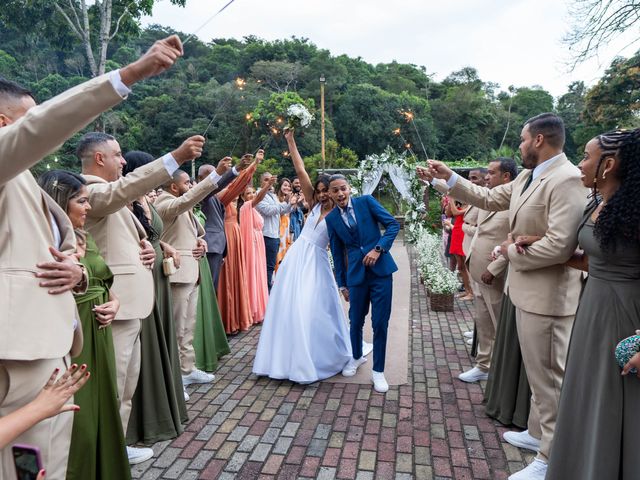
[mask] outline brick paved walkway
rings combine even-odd
[[[471,360],[461,334],[473,326],[469,302],[457,304],[454,313],[430,313],[425,293],[412,267],[411,296],[409,384],[391,388],[386,395],[375,393],[369,385],[319,383],[307,386],[255,377],[250,372],[260,331],[258,327],[230,339],[232,354],[223,358],[214,383],[190,391],[189,413],[191,420],[183,434],[175,440],[157,444],[153,447],[156,457],[132,468],[134,479],[283,479],[306,478],[329,479],[504,479],[524,466],[532,457],[499,440],[505,429],[484,415],[481,385],[463,383],[455,378],[461,370],[470,368]]]

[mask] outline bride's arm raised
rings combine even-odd
[[[287,129],[284,134],[293,163],[294,168],[300,181],[301,189],[305,198],[309,204],[309,208],[312,209],[315,204],[315,198],[313,185],[307,172],[306,172],[304,163],[297,148],[294,137],[294,131],[291,129]]]

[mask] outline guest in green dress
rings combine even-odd
[[[133,213],[143,226],[156,252],[156,259],[153,270],[155,289],[155,303],[151,315],[142,321],[141,338],[141,367],[137,390],[132,401],[132,410],[126,434],[127,444],[141,442],[148,445],[161,441],[175,438],[183,432],[183,424],[188,421],[184,392],[179,365],[178,348],[173,321],[169,282],[162,269],[163,258],[173,256],[178,263],[180,257],[173,248],[159,240],[164,226],[161,219],[147,198],[143,196],[135,201],[132,206]],[[154,160],[151,155],[143,152],[128,152],[125,156],[126,164],[123,170],[123,175]]]
[[[199,283],[197,313],[193,344],[196,357],[196,367],[207,372],[212,372],[216,370],[219,358],[231,352],[228,343],[217,300],[216,292],[214,288],[210,267],[205,255],[199,261],[199,269],[200,279]],[[199,209],[195,209],[194,214],[204,227],[205,217]]]
[[[522,358],[516,327],[515,308],[508,295],[504,294],[502,300],[501,313],[497,327],[490,369],[485,392],[486,414],[506,426],[514,425],[523,429],[527,429],[529,414],[531,393]]]
[[[46,173],[39,178],[39,185],[67,212],[78,238],[78,252],[84,255],[80,259],[87,272],[87,288],[85,293],[75,297],[84,340],[82,352],[73,360],[78,363],[84,363],[92,374],[91,379],[75,396],[74,401],[81,409],[75,414],[67,472],[67,479],[85,480],[90,479],[130,479],[131,475],[120,418],[117,394],[115,357],[110,326],[119,308],[119,302],[109,290],[113,280],[113,275],[100,253],[92,237],[81,230],[84,226],[87,214],[90,209],[85,180],[79,175],[69,172],[55,170]]]

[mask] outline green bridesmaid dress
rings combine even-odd
[[[160,245],[159,239],[163,229],[163,222],[153,206],[149,205],[152,216],[151,225],[155,233],[149,239],[155,249],[156,257],[153,272],[156,294],[156,299],[152,313],[142,321],[141,338],[141,367],[137,390],[132,401],[132,409],[127,432],[127,445],[139,442],[149,445],[164,440],[175,438],[183,432],[182,424],[186,423],[188,419],[184,397],[178,353],[178,348],[173,320],[169,279],[164,274],[162,268],[163,255]]]
[[[130,468],[126,452],[119,411],[116,377],[116,366],[111,327],[101,328],[92,309],[109,301],[109,288],[113,281],[113,275],[100,253],[92,237],[88,235],[86,241],[86,254],[80,261],[86,268],[88,276],[88,287],[86,293],[75,297],[80,321],[78,328],[82,328],[84,343],[82,353],[72,360],[78,364],[86,364],[91,374],[90,380],[75,395],[74,401],[81,409],[75,413],[66,479],[74,480],[99,479],[106,480],[131,478]]]
[[[229,354],[230,350],[222,321],[209,265],[205,255],[199,261],[199,270],[200,278],[198,290],[198,299],[196,323],[193,344],[196,357],[196,368],[209,372],[215,371],[218,365],[218,360],[224,355]],[[194,214],[203,225],[205,217],[201,211],[195,209]]]

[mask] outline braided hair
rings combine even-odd
[[[640,199],[640,128],[632,130],[617,130],[605,133],[596,137],[600,149],[602,153],[597,165],[593,189],[597,194],[597,179],[604,159],[613,156],[618,160],[619,164],[616,175],[620,181],[620,186],[601,210],[594,227],[594,235],[598,239],[600,247],[604,252],[614,252],[619,243],[632,244],[640,241],[640,210],[637,206]]]

